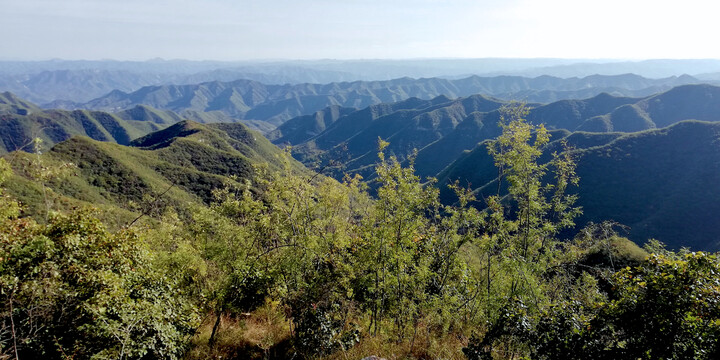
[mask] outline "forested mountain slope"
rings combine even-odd
[[[313,114],[296,117],[284,123],[277,128],[266,134],[266,137],[274,143],[279,144],[298,144],[306,141],[321,133],[339,118],[355,111],[357,109],[343,107],[336,105],[319,110]]]
[[[297,158],[306,163],[315,162],[325,163],[341,155],[344,168],[338,171],[360,171],[364,176],[372,174],[372,164],[376,161],[377,141],[379,137],[389,141],[388,151],[403,161],[415,149],[419,149],[449,134],[462,122],[481,113],[497,109],[503,105],[502,101],[485,97],[481,95],[475,95],[470,97],[453,100],[443,96],[427,101],[413,98],[397,103],[376,105],[352,113],[340,118],[320,134],[293,148],[293,152]]]
[[[421,176],[434,176],[458,157],[465,150],[473,149],[478,142],[496,137],[501,132],[499,127],[500,113],[496,110],[507,102],[477,95],[453,100],[443,97],[434,98],[431,102],[414,98],[401,102],[373,106],[339,117],[320,133],[299,144],[290,142],[296,157],[306,163],[326,163],[333,159],[338,160],[338,155],[342,150],[344,158],[339,159],[346,167],[338,171],[359,172],[367,177],[373,170],[366,167],[374,161],[373,151],[378,137],[390,142],[390,151],[402,160],[417,148],[416,169]],[[571,131],[610,132],[632,132],[664,127],[683,120],[692,119],[720,122],[720,87],[708,85],[686,85],[644,98],[617,97],[607,94],[601,94],[585,100],[564,100],[545,105],[530,104],[531,109],[527,117],[532,123],[543,124],[549,129],[565,129]],[[304,127],[295,124],[293,128],[282,128],[283,140],[275,140],[276,144],[287,143],[290,138],[301,140],[308,137],[307,127],[313,124],[315,118],[296,118],[288,123],[293,124],[305,123]]]
[[[619,133],[602,134],[560,131],[553,132],[553,142],[545,149],[544,161],[549,160],[551,152],[563,150],[559,140],[563,138],[573,149],[578,166],[577,173],[580,178],[578,204],[583,207],[583,215],[576,221],[580,227],[589,222],[611,220],[629,226],[628,237],[641,244],[652,238],[660,240],[675,248],[687,246],[695,250],[720,250],[720,230],[715,226],[720,220],[720,151],[720,122],[681,121],[669,127],[627,134]],[[480,199],[497,193],[497,170],[485,142],[465,153],[438,175],[438,184],[443,200],[453,202],[454,197],[445,185],[458,181],[460,185],[475,189]]]
[[[27,111],[21,114],[15,113],[6,113],[0,114],[0,154],[17,150],[34,151],[32,143],[35,138],[43,139],[43,149],[47,149],[57,143],[77,135],[86,136],[101,141],[113,142],[127,145],[133,139],[162,128],[181,120],[176,114],[145,108],[141,111],[137,108],[115,114],[100,111],[78,110],[71,111],[57,110]]]
[[[213,198],[213,190],[222,188],[229,183],[236,184],[252,177],[258,164],[266,164],[271,170],[286,167],[280,150],[259,134],[238,123],[205,125],[189,121],[183,121],[133,141],[127,146],[77,136],[59,143],[37,158],[34,154],[19,152],[5,155],[19,176],[9,186],[11,193],[28,206],[30,214],[41,212],[43,205],[41,188],[43,184],[50,189],[53,201],[70,206],[79,202],[136,212],[152,207],[155,214],[169,206],[182,210],[194,203],[209,203]],[[73,173],[78,176],[57,176],[44,181],[35,177],[35,169],[40,166],[50,169],[65,167],[64,173]],[[290,160],[290,168],[304,172],[302,165]],[[69,169],[63,164],[73,164]],[[167,191],[161,199],[157,196]]]
[[[32,140],[39,137],[43,142],[41,149],[45,150],[57,143],[76,135],[87,136],[93,139],[127,145],[134,139],[186,119],[202,123],[235,122],[235,120],[220,112],[186,112],[184,117],[168,110],[160,110],[144,105],[137,105],[131,108],[112,113],[102,111],[43,109],[10,93],[1,93],[0,98],[0,154],[17,150],[34,151]],[[263,123],[247,122],[252,129],[270,130]]]

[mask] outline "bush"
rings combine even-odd
[[[490,358],[493,343],[510,343],[514,341],[523,345],[531,359],[720,359],[720,287],[718,283],[720,264],[716,255],[699,252],[680,256],[652,255],[638,266],[625,268],[614,275],[612,279],[614,286],[608,295],[609,301],[596,300],[587,306],[571,300],[554,305],[535,317],[527,316],[522,307],[512,307],[482,338],[474,337],[464,351],[469,360]]]
[[[48,225],[40,225],[28,219],[6,221],[0,230],[0,325],[5,331],[0,333],[5,343],[16,344],[20,358],[157,358],[170,359],[179,358],[184,351],[188,336],[192,334],[199,321],[197,310],[190,302],[175,293],[175,284],[171,279],[155,268],[141,238],[132,232],[108,233],[98,220],[90,216],[88,212],[81,211],[66,215],[53,215]]]

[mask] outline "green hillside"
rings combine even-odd
[[[26,115],[33,112],[38,112],[42,110],[39,107],[32,103],[24,100],[18,97],[10,92],[4,92],[0,94],[0,114],[9,114]]]
[[[28,206],[27,213],[38,214],[43,212],[42,187],[35,175],[35,169],[41,166],[52,170],[70,162],[74,167],[64,171],[66,176],[58,177],[46,183],[55,202],[70,207],[83,203],[112,208],[126,220],[130,216],[127,211],[137,212],[145,206],[152,206],[152,198],[167,191],[162,198],[162,208],[169,206],[182,210],[193,204],[212,201],[212,190],[222,188],[228,183],[253,177],[255,164],[268,164],[269,169],[278,169],[284,166],[283,157],[280,150],[263,137],[241,124],[221,124],[205,125],[188,121],[182,121],[163,130],[149,134],[132,142],[130,146],[98,141],[85,137],[75,137],[59,143],[39,157],[34,154],[19,152],[6,155],[16,172],[16,181],[10,182],[10,192]],[[302,165],[291,161],[291,167],[302,172]]]
[[[40,112],[34,112],[27,115],[0,115],[0,153],[5,153],[16,150],[32,151],[31,141],[35,138],[41,138],[46,148],[74,136],[87,136],[96,140],[127,144],[133,139],[164,127],[171,123],[160,123],[132,120],[125,120],[113,114],[102,112],[82,110],[71,111],[57,110],[47,110]]]
[[[48,149],[57,143],[68,139],[73,136],[86,136],[96,140],[128,145],[131,140],[162,128],[182,120],[178,115],[171,112],[158,110],[145,106],[139,106],[113,114],[100,111],[78,110],[71,111],[61,110],[44,110],[9,93],[4,93],[0,98],[0,155],[17,150],[34,151],[32,140],[39,137],[43,142],[41,150]]]

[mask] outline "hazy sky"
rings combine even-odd
[[[258,59],[312,59],[502,57],[619,58],[626,59],[664,58],[720,58],[720,50],[716,37],[720,32],[717,16],[720,6],[709,0],[431,0],[62,0],[0,0],[0,33],[4,34],[0,54],[1,59],[34,60],[55,58],[72,59],[107,59],[142,60],[159,57],[164,58],[235,60]]]

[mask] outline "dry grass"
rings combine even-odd
[[[213,316],[207,318],[193,340],[192,347],[186,356],[186,360],[205,359],[280,359],[301,358],[292,347],[289,321],[284,316],[282,310],[275,303],[268,303],[252,313],[234,317],[223,316],[214,347],[208,345],[209,339],[215,319]],[[360,342],[348,350],[341,350],[322,358],[329,360],[358,360],[373,355],[390,360],[409,359],[465,359],[461,350],[467,343],[467,338],[460,334],[450,334],[439,337],[436,331],[429,330],[425,324],[420,324],[415,333],[407,333],[404,339],[397,341],[397,335],[383,332],[373,336],[367,333],[361,334]]]
[[[324,358],[328,360],[355,360],[373,355],[390,360],[411,359],[466,359],[461,350],[467,343],[467,339],[464,335],[450,334],[440,337],[435,333],[431,331],[424,324],[420,324],[417,328],[414,339],[411,334],[399,342],[393,335],[384,333],[373,336],[365,334],[361,338],[360,342],[350,349],[343,351],[339,351]]]
[[[193,339],[190,351],[184,357],[189,360],[200,359],[284,359],[289,357],[290,345],[290,330],[289,323],[274,303],[268,303],[251,314],[242,314],[236,317],[222,316],[215,343],[211,348],[209,344],[209,340],[215,320],[215,316],[208,317],[204,322]]]

